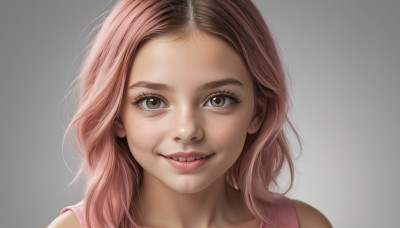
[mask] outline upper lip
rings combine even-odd
[[[191,157],[198,158],[205,158],[210,156],[214,154],[214,153],[209,154],[201,152],[177,152],[175,153],[166,155],[162,155],[163,157],[170,158],[170,159],[182,157],[187,158]]]

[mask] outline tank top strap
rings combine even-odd
[[[84,206],[84,202],[82,201],[74,205],[63,208],[60,213],[61,214],[65,213],[67,211],[71,210],[75,215],[79,221],[81,228],[87,228],[85,212]]]
[[[267,205],[267,208],[268,216],[271,222],[271,224],[263,224],[259,227],[264,228],[299,228],[299,225],[297,215],[295,208],[290,199],[289,199],[285,197],[283,198],[278,200],[271,204]]]

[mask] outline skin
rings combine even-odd
[[[198,31],[195,31],[182,40],[170,39],[173,37],[159,37],[151,40],[142,47],[137,54],[130,73],[119,117],[115,126],[116,134],[120,137],[126,137],[132,154],[143,168],[143,183],[138,204],[142,212],[140,223],[142,227],[192,227],[195,223],[197,227],[259,227],[260,223],[250,212],[242,199],[240,192],[229,187],[225,182],[224,175],[240,155],[247,135],[257,132],[262,123],[265,107],[256,105],[251,77],[239,55],[224,42],[214,37]],[[172,166],[164,156],[177,152],[188,152],[195,151],[213,155],[200,167],[192,170],[181,170]],[[317,210],[300,201],[293,201],[302,227],[331,227],[328,220]],[[66,212],[53,222],[49,227],[78,227],[75,215],[71,212]],[[226,83],[215,84],[222,81]]]
[[[143,226],[189,227],[195,224],[202,227],[214,226],[218,227],[241,223],[252,219],[251,214],[240,199],[240,194],[226,185],[224,175],[237,159],[241,153],[247,134],[257,132],[263,112],[256,116],[252,80],[239,56],[225,43],[213,37],[200,33],[195,33],[179,41],[166,37],[160,37],[149,42],[140,50],[135,59],[129,79],[120,114],[120,122],[117,132],[120,137],[126,137],[133,155],[144,170],[144,178],[140,200],[143,213],[141,222]],[[179,170],[169,164],[168,159],[163,156],[178,152],[189,152],[196,151],[213,156],[200,168],[188,171]],[[141,83],[143,81],[165,85],[168,89]],[[143,93],[149,93],[153,97],[141,98]],[[223,84],[214,84],[222,81],[226,82]]]

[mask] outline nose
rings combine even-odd
[[[183,108],[180,110],[176,110],[175,121],[176,119],[176,124],[171,124],[173,140],[184,144],[193,143],[199,141],[203,139],[204,135],[201,122],[201,118],[199,114],[191,108]]]

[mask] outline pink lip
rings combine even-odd
[[[166,155],[160,155],[167,159],[168,162],[174,167],[181,170],[186,171],[194,170],[200,167],[210,159],[214,154],[215,153],[209,154],[198,152],[177,152],[177,153]]]

